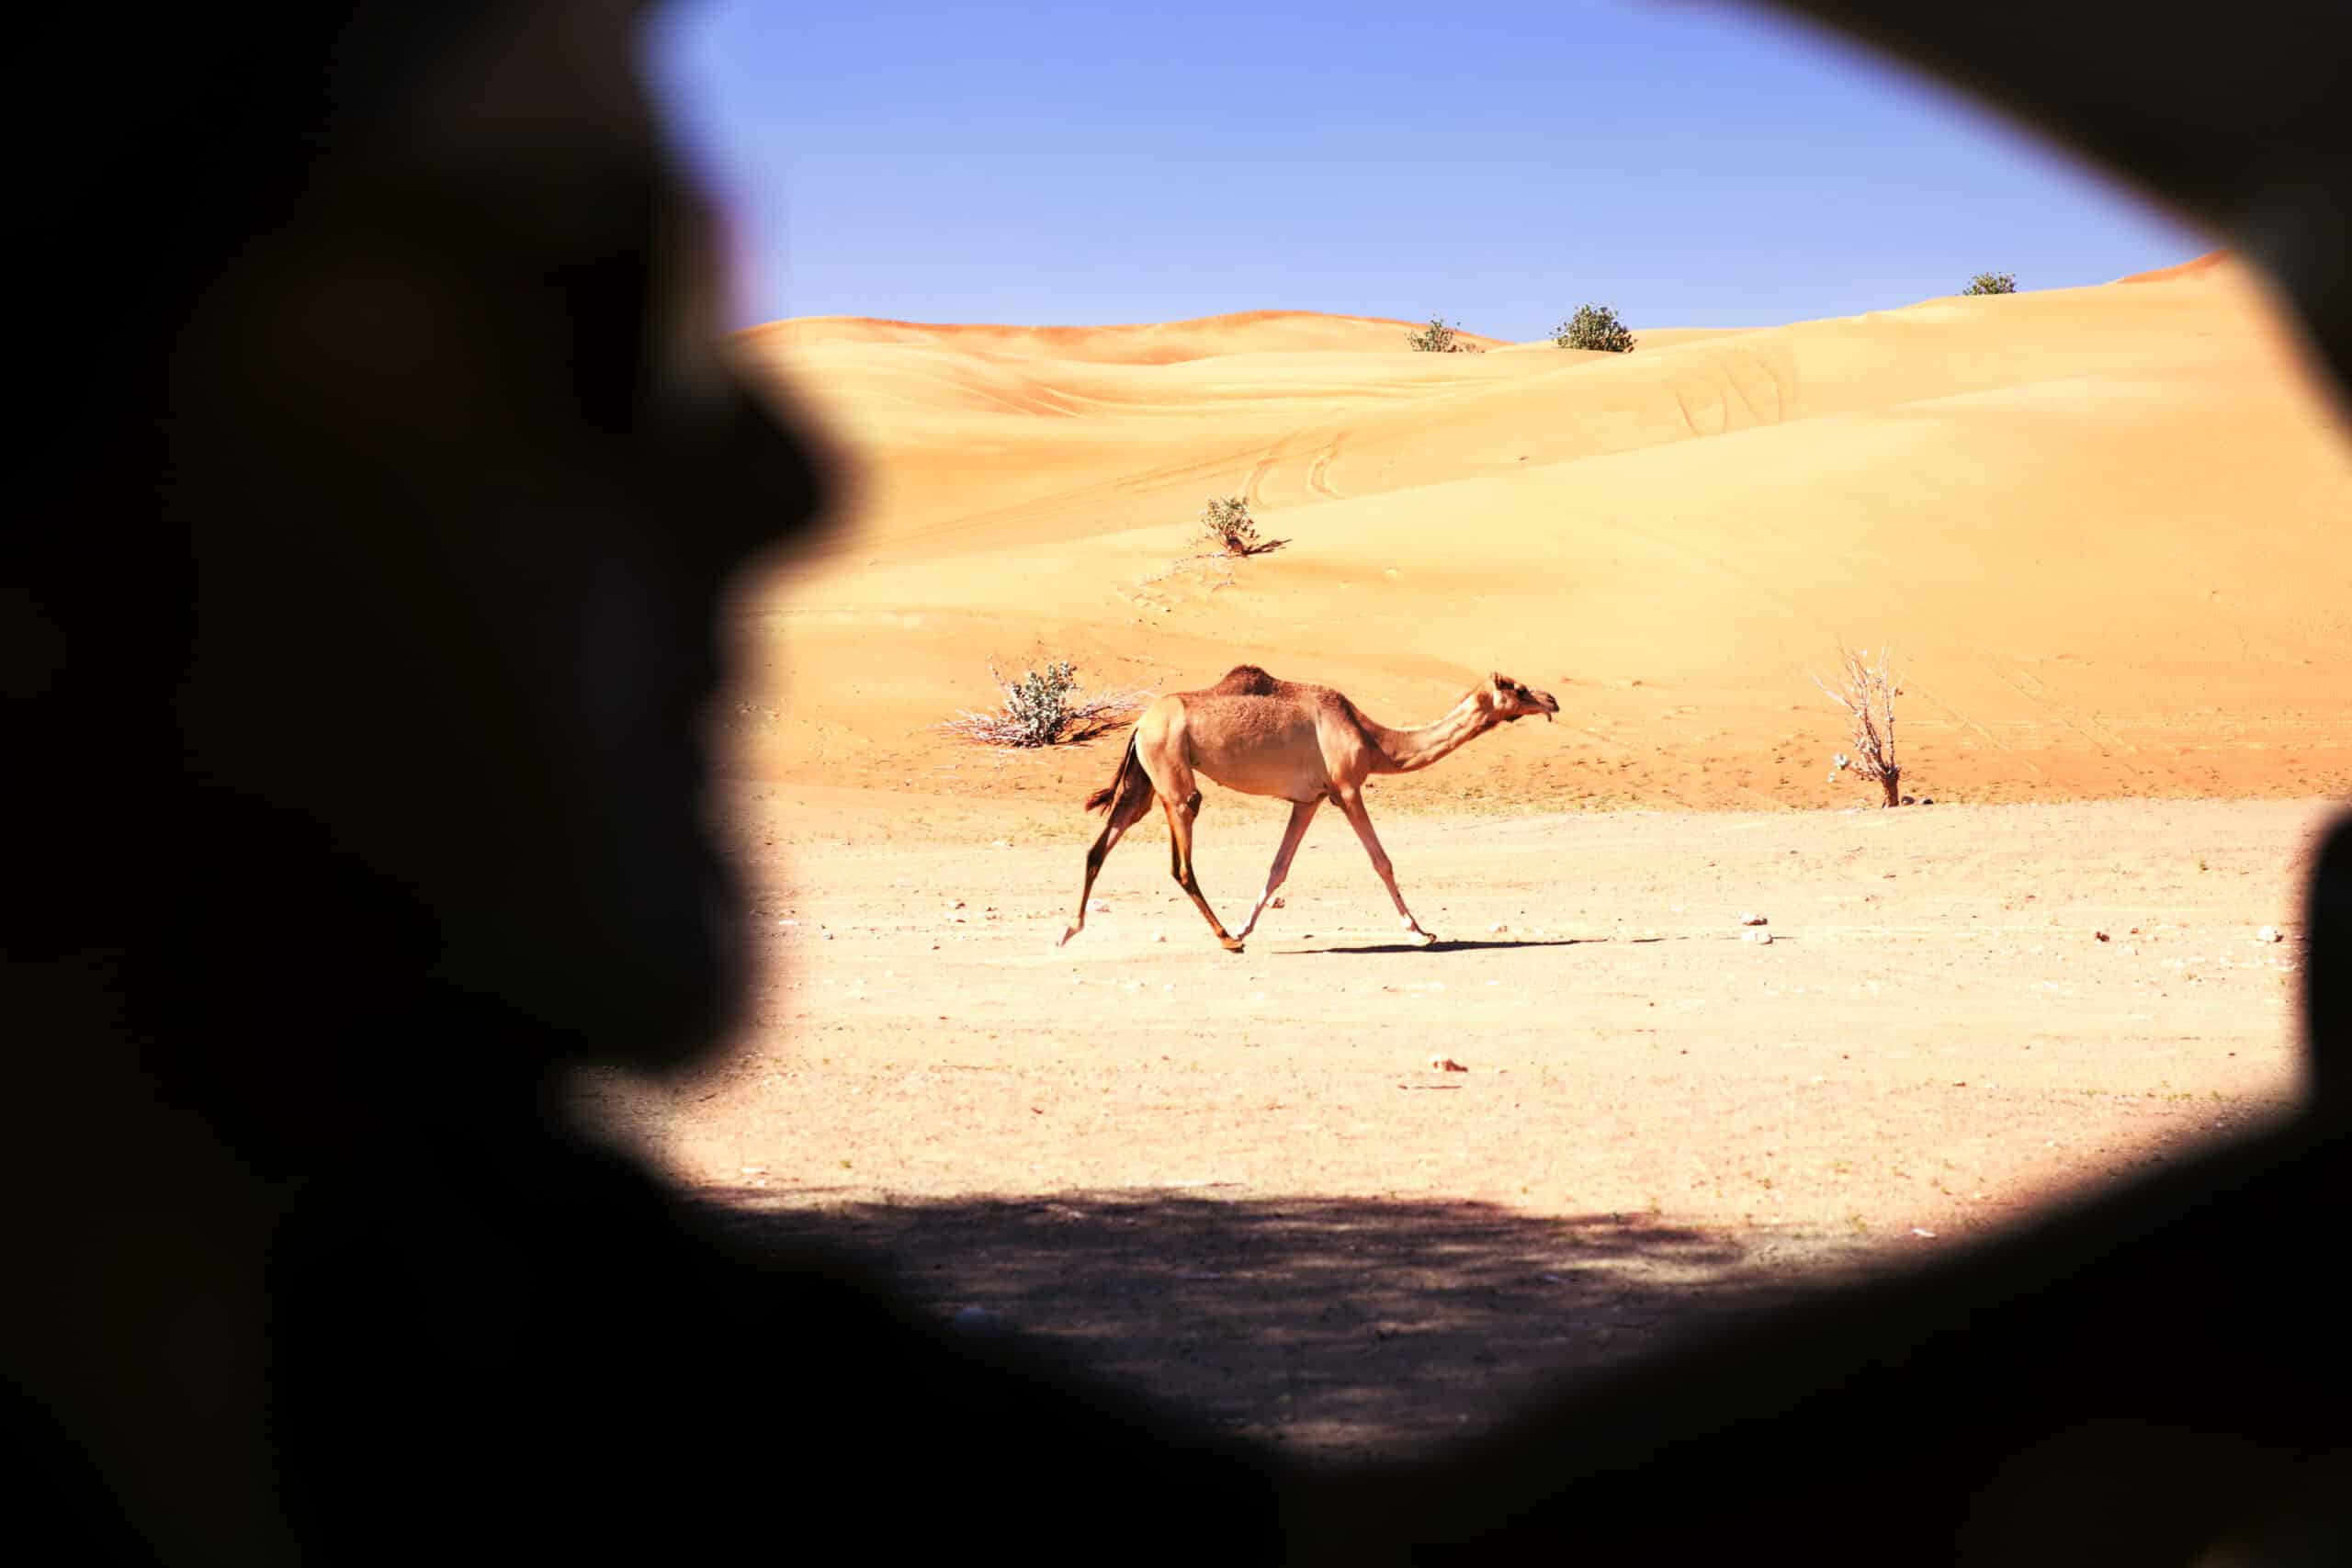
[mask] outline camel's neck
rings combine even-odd
[[[1407,773],[1429,767],[1493,727],[1492,715],[1478,705],[1475,692],[1465,697],[1449,713],[1429,725],[1405,729],[1392,729],[1366,721],[1363,728],[1375,753],[1374,773]]]

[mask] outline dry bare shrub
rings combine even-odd
[[[991,713],[963,711],[939,727],[947,732],[979,744],[1010,749],[1037,748],[1085,739],[1115,724],[1148,701],[1151,694],[1140,691],[1111,691],[1088,694],[1078,684],[1073,662],[1062,660],[1048,664],[1044,670],[1030,669],[1017,681],[1007,681],[990,661],[989,676],[1004,694],[1004,706]]]
[[[1899,783],[1901,770],[1896,756],[1894,699],[1903,694],[1902,679],[1894,665],[1891,649],[1882,647],[1875,665],[1870,661],[1869,649],[1840,650],[1840,667],[1831,682],[1812,674],[1815,685],[1848,713],[1852,724],[1851,755],[1841,751],[1833,757],[1832,779],[1844,771],[1882,784],[1884,807],[1902,804]]]

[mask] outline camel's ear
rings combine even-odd
[[[1492,671],[1489,677],[1489,685],[1498,690],[1503,690],[1508,688],[1508,677],[1498,671]]]

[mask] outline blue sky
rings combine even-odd
[[[657,34],[655,75],[690,159],[722,198],[737,229],[736,323],[836,312],[924,321],[1078,324],[1168,320],[1270,307],[1448,321],[1509,339],[1544,336],[1582,301],[1610,303],[1634,327],[1759,325],[1889,308],[1958,290],[1978,270],[2014,271],[2023,289],[2093,283],[2199,254],[2214,243],[1949,92],[1779,14],[1701,0],[1555,0],[1554,5],[1196,3],[1150,8],[1046,0],[1001,7],[933,0],[674,0]]]

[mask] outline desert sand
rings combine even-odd
[[[1396,1450],[1489,1422],[1544,1378],[1578,1379],[1808,1281],[1968,1243],[2075,1192],[2280,1115],[2296,1099],[2303,857],[2352,777],[2352,656],[2342,565],[2352,513],[2352,441],[2256,276],[2223,256],[2098,287],[1962,299],[1769,328],[1646,330],[1629,356],[1474,338],[1482,354],[1412,354],[1408,322],[1277,310],[1155,325],[1024,328],[811,318],[743,333],[740,351],[854,465],[854,499],[823,544],[742,592],[720,815],[747,867],[762,976],[736,1047],[684,1082],[583,1084],[591,1114],[756,1233],[863,1252],[941,1313],[1021,1330],[1235,1427],[1319,1455]],[[1326,811],[1247,953],[1225,954],[1168,877],[1164,829],[1148,820],[1110,859],[1086,932],[1058,950],[1094,828],[1078,802],[1111,777],[1124,737],[1015,756],[974,749],[937,727],[995,698],[988,675],[1063,657],[1091,687],[1187,689],[1241,661],[1341,688],[1385,723],[1426,721],[1498,669],[1556,694],[1559,723],[1521,722],[1366,797],[1434,949],[1407,947],[1352,832]],[[1847,732],[1809,680],[1844,644],[1898,650],[1905,786],[1937,804],[1889,812],[1826,767]],[[1209,786],[1197,840],[1201,883],[1230,923],[1248,912],[1286,809]],[[1238,493],[1279,548],[1243,560],[1204,557],[1194,521],[1205,497]]]
[[[1498,795],[1538,809],[1842,806],[1823,774],[1842,734],[1806,677],[1846,645],[1895,648],[1912,678],[1902,728],[1923,785],[1972,803],[2154,796],[2341,795],[2352,774],[2352,641],[2340,540],[2352,517],[2352,446],[2343,414],[2312,389],[2292,334],[2244,268],[2223,262],[2109,286],[1968,299],[1754,331],[1651,336],[1627,356],[1528,345],[1441,356],[1405,350],[1407,324],[1272,312],[1159,326],[1022,332],[821,320],[746,333],[743,351],[858,460],[859,495],[830,543],[746,604],[752,676],[732,739],[748,777],[1064,800],[1105,766],[1077,751],[1008,773],[987,766],[930,727],[993,698],[987,670],[1069,657],[1090,684],[1171,690],[1208,683],[1237,661],[1340,687],[1391,725],[1432,718],[1487,671],[1501,670],[1559,695],[1564,727],[1478,748],[1415,784],[1413,800],[1437,808]],[[1184,562],[1208,495],[1247,495],[1261,533],[1289,544],[1246,563]]]

